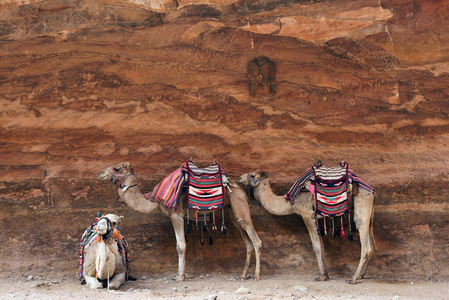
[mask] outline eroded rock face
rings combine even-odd
[[[449,121],[448,86],[449,5],[444,1],[229,1],[64,1],[5,2],[0,11],[0,104],[1,167],[0,178],[2,231],[10,243],[0,249],[1,255],[9,261],[4,270],[19,271],[30,268],[72,270],[70,259],[77,251],[78,239],[97,211],[108,212],[115,209],[126,216],[128,238],[133,246],[137,271],[157,272],[176,270],[175,240],[168,220],[158,214],[149,216],[137,214],[120,202],[110,186],[95,179],[100,170],[121,161],[129,161],[142,181],[142,190],[147,191],[190,156],[202,167],[217,160],[232,178],[259,167],[268,172],[278,193],[285,193],[298,176],[319,158],[330,167],[343,159],[349,162],[358,175],[377,189],[375,222],[378,250],[368,272],[377,276],[392,275],[442,278],[449,275],[449,266],[444,258],[447,253],[447,194]],[[265,272],[288,270],[315,273],[317,268],[306,230],[298,217],[274,217],[252,201],[255,226],[264,244]],[[351,274],[356,267],[360,250],[357,243],[325,239],[331,273]],[[241,270],[244,258],[244,247],[237,232],[230,231],[231,239],[217,238],[222,260],[212,264],[216,270]],[[193,261],[195,257],[212,258],[214,250],[189,243],[190,270],[205,271],[211,263],[208,259]],[[30,231],[19,231],[8,224],[24,214]],[[58,257],[40,254],[50,241],[58,251]],[[13,262],[14,248],[19,249],[30,261]],[[64,218],[73,220],[67,229],[62,225]],[[49,231],[59,233],[46,237]]]

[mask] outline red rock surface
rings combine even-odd
[[[0,216],[3,241],[0,251],[6,271],[62,269],[75,271],[79,237],[98,211],[107,212],[115,211],[125,215],[124,231],[130,240],[135,271],[176,271],[175,239],[169,221],[160,214],[141,215],[118,203],[116,193],[108,184],[97,181],[96,176],[101,169],[121,161],[130,161],[142,182],[142,190],[149,191],[156,183],[190,157],[201,166],[218,161],[233,178],[256,168],[266,169],[279,195],[285,193],[300,173],[320,158],[329,167],[343,159],[349,162],[357,174],[376,188],[375,231],[378,250],[367,273],[372,276],[427,277],[438,279],[449,275],[448,254],[448,195],[449,87],[449,5],[447,1],[346,1],[120,1],[52,1],[4,1],[0,11],[0,118]],[[303,223],[297,216],[281,217],[271,216],[252,200],[252,211],[257,230],[264,244],[261,272],[317,272],[316,261]],[[226,237],[218,236],[214,247],[201,247],[197,241],[188,243],[188,271],[207,272],[218,270],[240,272],[244,258],[244,247],[235,229]],[[351,274],[356,268],[360,249],[357,243],[325,238],[330,273]],[[219,251],[219,261],[212,262],[213,251]]]

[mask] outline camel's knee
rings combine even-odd
[[[244,220],[240,219],[236,221],[238,222],[238,223],[242,229],[246,231],[246,222]]]
[[[176,249],[178,253],[178,255],[181,255],[185,253],[186,248],[186,244],[184,243],[179,243],[176,245]]]
[[[262,246],[262,241],[260,239],[256,239],[256,241],[254,241],[254,246],[256,249],[260,249]]]
[[[322,248],[319,244],[315,243],[312,243],[312,247],[315,253],[320,253],[322,252]]]
[[[245,246],[246,246],[246,250],[247,254],[249,254],[253,252],[254,250],[254,245],[253,247],[252,243],[246,243]]]

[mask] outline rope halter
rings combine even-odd
[[[112,174],[111,178],[111,182],[114,184],[119,180],[117,179],[121,179],[119,186],[119,187],[125,191],[129,188],[132,187],[137,186],[135,185],[129,186],[125,186],[123,185],[127,177],[133,173],[121,174],[116,174],[114,171],[114,167],[111,167],[111,174]]]
[[[254,189],[258,187],[263,180],[267,178],[268,177],[263,177],[256,179],[252,179],[250,174],[248,173],[247,172],[248,188],[248,197],[250,197],[252,191],[254,195]]]

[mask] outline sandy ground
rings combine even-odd
[[[15,275],[0,273],[0,299],[98,299],[104,297],[110,299],[242,299],[365,299],[449,299],[449,281],[421,281],[364,279],[362,283],[355,285],[345,284],[345,278],[334,278],[325,282],[314,282],[312,276],[283,275],[264,275],[261,280],[240,280],[236,274],[205,274],[187,275],[188,279],[184,282],[175,283],[170,280],[169,274],[152,278],[144,274],[132,274],[137,277],[138,281],[127,281],[118,291],[98,290],[91,290],[85,285],[81,285],[76,274],[48,275],[25,274]]]

